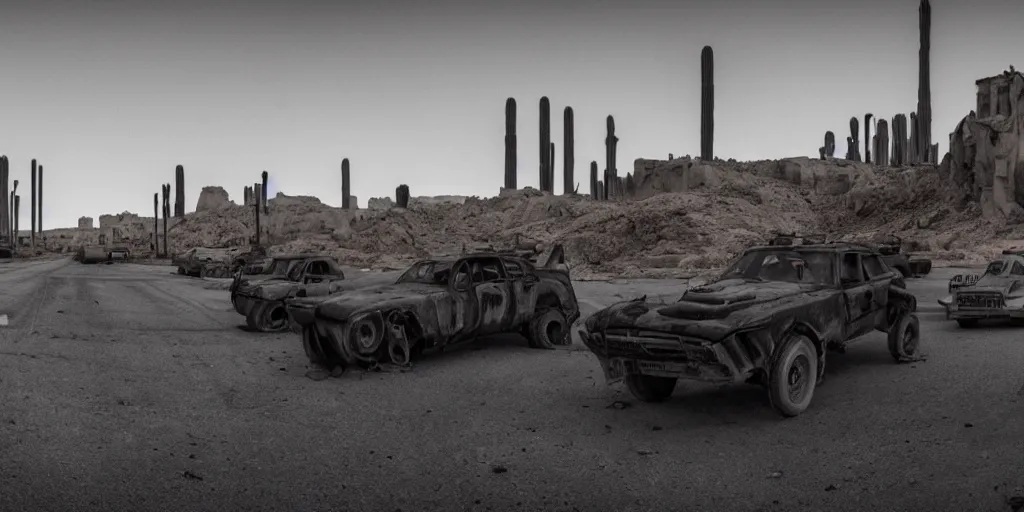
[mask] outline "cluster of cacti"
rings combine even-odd
[[[349,161],[346,157],[342,162],[341,166],[342,186],[342,209],[346,210],[350,209],[350,166]]]
[[[548,98],[545,96],[540,99],[539,106],[539,155],[540,159],[539,168],[539,187],[542,192],[553,193],[553,163],[552,154],[553,154],[550,131],[550,103]]]
[[[606,147],[606,178],[604,184],[604,199],[611,197],[618,197],[620,192],[616,185],[618,181],[616,162],[616,152],[618,139],[615,134],[615,124],[613,116],[609,115],[606,119],[606,129],[607,131],[605,143]]]
[[[701,159],[709,161],[714,159],[713,141],[714,131],[714,66],[713,51],[710,46],[705,46],[701,53]]]
[[[574,113],[572,107],[566,106],[564,110],[563,129],[563,136],[564,144],[563,151],[564,155],[563,160],[563,191],[565,195],[573,194],[575,190],[574,171]]]
[[[858,138],[859,136],[859,120],[856,116],[850,118],[850,124],[851,136],[847,138],[847,152],[846,159],[857,162],[861,161]]]
[[[937,163],[936,155],[929,155],[932,146],[931,137],[931,123],[932,117],[930,87],[930,44],[931,10],[929,0],[921,0],[919,7],[919,36],[920,40],[919,57],[919,88],[918,93],[916,139],[915,147],[917,149],[915,161],[922,162]]]
[[[31,245],[34,255],[37,214],[37,163],[36,159],[31,159],[31,198],[30,202],[31,210]]]
[[[182,165],[177,165],[175,169],[175,191],[174,214],[175,217],[183,217],[185,214],[185,202],[184,179],[184,171]]]
[[[403,208],[407,208],[409,203],[410,195],[409,187],[405,184],[401,184],[396,189],[396,203],[398,207]]]
[[[517,150],[516,127],[516,102],[514,98],[509,97],[506,101],[505,110],[505,171],[504,188],[509,189],[517,189]]]

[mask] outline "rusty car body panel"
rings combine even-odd
[[[982,319],[1024,320],[1024,253],[1013,250],[1004,250],[1002,259],[990,262],[983,274],[959,274],[951,279],[948,287],[950,295],[938,301],[946,310],[947,319],[956,320],[961,327],[972,327]]]
[[[843,351],[848,343],[874,330],[888,332],[901,317],[916,310],[916,298],[906,291],[902,276],[882,263],[880,254],[869,245],[836,243],[799,245],[775,244],[747,249],[716,281],[686,290],[677,302],[669,304],[650,303],[644,297],[614,304],[589,316],[580,332],[582,341],[598,358],[609,384],[634,374],[724,383],[764,379],[780,344],[795,332],[812,340],[818,359],[816,380],[822,380],[827,349]],[[798,261],[803,270],[790,272],[780,261]]]
[[[273,332],[287,330],[288,324],[284,301],[298,289],[307,284],[314,283],[330,283],[344,280],[345,276],[337,262],[328,255],[284,255],[274,257],[263,274],[244,276],[241,268],[237,269],[230,290],[231,301],[236,311],[244,316],[250,329],[262,332]]]
[[[571,344],[569,326],[580,317],[579,306],[568,272],[559,266],[564,264],[564,256],[547,259],[543,268],[520,254],[487,252],[429,259],[416,262],[392,283],[327,295],[294,297],[286,300],[290,323],[301,335],[311,364],[328,367],[371,366],[380,362],[407,364],[412,356],[422,351],[468,341],[490,334],[525,332],[533,347],[548,348],[553,344]],[[559,330],[548,332],[537,341],[530,331],[546,320],[558,325]]]

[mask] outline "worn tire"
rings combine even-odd
[[[263,322],[261,326],[263,332],[281,332],[289,329],[289,325],[287,313],[283,304],[273,303],[263,308],[264,312],[262,318]],[[275,322],[272,316],[280,309],[281,318]]]
[[[978,323],[979,323],[978,319],[957,319],[957,324],[958,322],[959,327],[966,329],[977,327]]]
[[[262,331],[261,326],[261,319],[264,308],[262,304],[258,304],[251,308],[246,315],[246,323],[249,330],[258,332]]]
[[[897,321],[894,327],[888,332],[888,345],[889,351],[896,362],[900,362],[907,358],[912,358],[918,355],[920,343],[920,329],[919,320],[916,315],[910,314],[904,314]]]
[[[772,407],[784,417],[794,417],[805,411],[811,402],[817,382],[818,364],[818,354],[811,340],[804,335],[793,333],[778,348],[769,370],[769,396]]]
[[[556,345],[568,345],[571,341],[571,334],[566,317],[559,309],[548,309],[534,318],[529,324],[527,334],[528,343],[531,348],[546,349],[554,349]]]
[[[640,401],[651,403],[658,403],[666,401],[672,396],[678,379],[674,378],[636,374],[626,376],[625,381],[628,388],[633,395]]]

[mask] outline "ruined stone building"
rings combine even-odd
[[[1011,218],[1024,221],[1024,128],[1024,75],[1012,69],[1001,74],[977,80],[977,108],[960,121],[950,136],[950,152],[947,159],[951,178],[961,187],[967,197],[980,201],[985,216],[989,218]]]

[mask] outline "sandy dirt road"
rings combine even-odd
[[[830,354],[826,379],[810,409],[797,419],[782,419],[770,409],[765,392],[754,386],[681,385],[669,404],[639,404],[623,388],[606,386],[596,361],[581,345],[558,351],[532,350],[518,337],[493,338],[472,348],[426,358],[407,373],[351,373],[319,382],[306,378],[306,360],[296,335],[244,333],[224,291],[204,289],[203,281],[171,275],[169,268],[51,261],[0,266],[0,305],[10,321],[0,328],[0,510],[107,511],[345,510],[406,511],[433,510],[1008,510],[1007,497],[1024,494],[1024,329],[994,326],[965,331],[943,317],[935,303],[953,270],[941,269],[911,285],[919,295],[926,362],[900,366],[892,362],[881,334],[871,335],[842,355]],[[584,313],[639,292],[670,297],[681,292],[678,282],[578,283]]]

